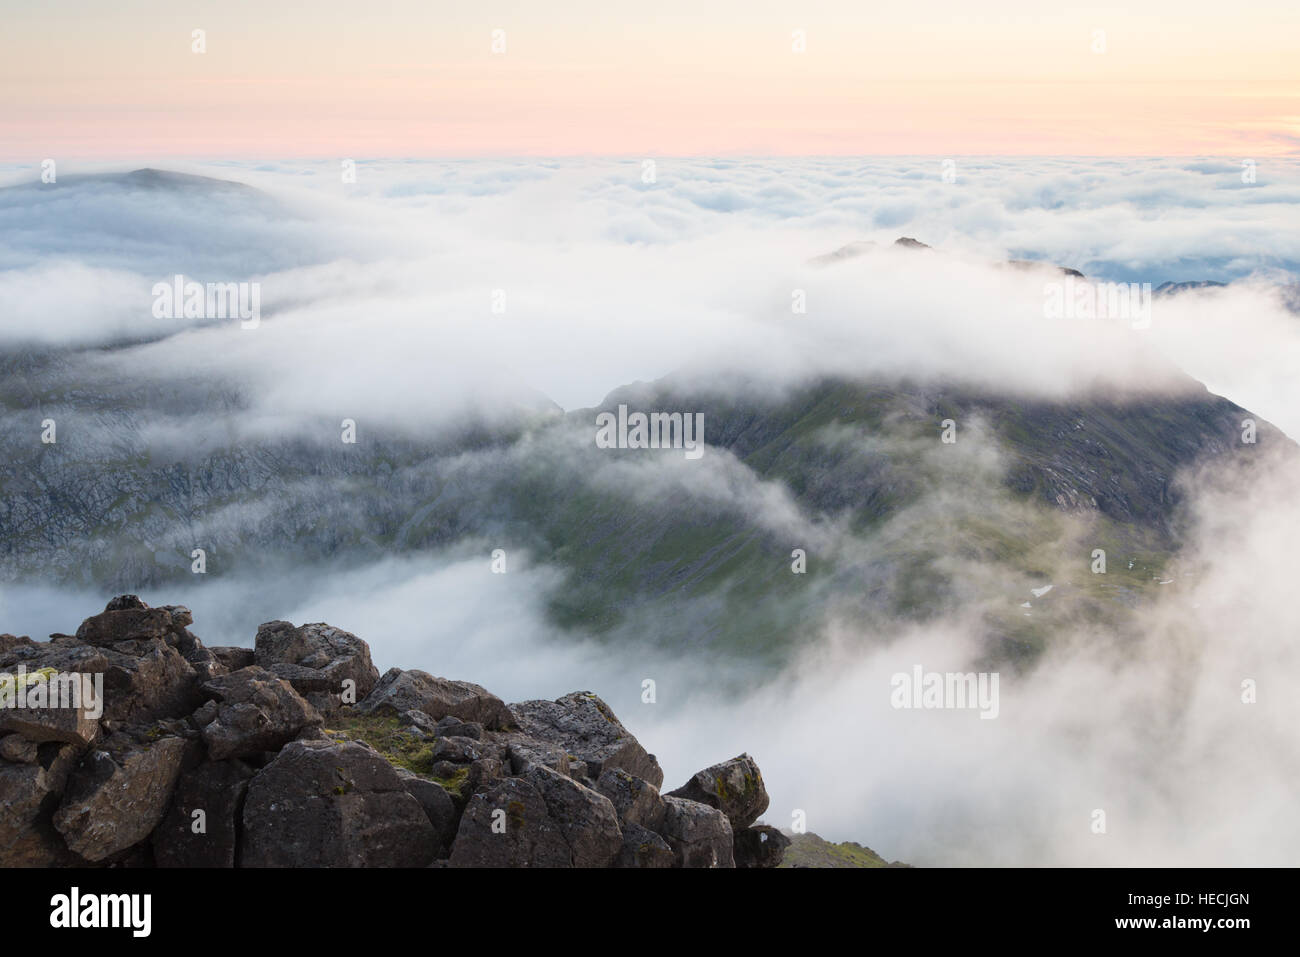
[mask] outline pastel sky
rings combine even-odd
[[[865,2],[858,0],[690,0],[449,3],[426,0],[228,0],[220,4],[182,0],[71,0],[34,3],[0,0],[0,161],[45,158],[628,155],[1018,154],[1263,156],[1300,153],[1300,17],[1294,0],[1228,4],[1215,0],[1167,0],[1061,7],[1040,0]],[[206,53],[192,52],[195,29],[205,30]],[[492,50],[496,30],[504,31],[505,52]],[[805,52],[796,52],[796,31],[802,31]]]

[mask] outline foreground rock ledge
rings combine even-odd
[[[663,771],[603,700],[586,690],[554,700],[509,704],[472,682],[393,668],[380,677],[363,639],[323,623],[270,622],[258,628],[253,648],[207,647],[189,629],[193,615],[181,605],[153,608],[131,595],[115,598],[70,635],[54,635],[49,643],[0,634],[0,758],[0,866],[324,867],[777,867],[789,842],[777,830],[756,823],[769,804],[761,773],[747,753],[702,770],[671,793],[662,794]],[[102,674],[102,708],[61,706],[49,699],[59,675]]]

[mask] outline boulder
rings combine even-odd
[[[529,779],[512,777],[501,780],[487,791],[473,796],[464,811],[451,850],[449,865],[453,867],[572,867],[572,854],[558,823],[551,819],[547,805],[538,788]]]
[[[656,788],[648,782],[620,769],[607,769],[601,773],[595,784],[596,790],[607,797],[613,804],[621,824],[635,824],[654,831],[661,827],[666,811],[666,804]]]
[[[424,712],[416,710],[408,710],[398,715],[398,724],[410,727],[426,738],[434,738],[439,736],[439,726],[442,722],[437,722]],[[458,719],[449,719],[458,724]]]
[[[622,769],[647,781],[657,788],[662,784],[663,774],[654,756],[646,752],[601,699],[591,692],[575,692],[554,701],[534,700],[509,706],[522,734],[563,747],[571,758],[587,762],[586,775],[596,777],[606,769]]]
[[[192,620],[188,610],[180,606],[151,608],[135,596],[127,595],[113,599],[102,613],[84,620],[76,633],[76,639],[81,643],[94,646],[111,646],[123,641],[158,639],[175,646],[181,632]],[[173,615],[172,609],[178,609],[183,613],[179,622]]]
[[[13,764],[0,760],[0,867],[44,867],[85,865],[69,851],[61,836],[53,829],[52,818],[69,776],[80,756],[80,749],[73,745],[52,743],[40,746],[36,763]]]
[[[22,707],[0,707],[0,734],[11,733],[10,738],[20,735],[27,741],[34,743],[57,741],[86,747],[99,735],[99,718],[103,710],[103,702],[96,691],[92,676],[76,672],[60,673],[49,668],[25,673],[20,671],[0,676],[0,704],[18,704]],[[20,760],[5,754],[0,744],[0,756],[13,760]],[[15,739],[8,747],[20,749]]]
[[[459,737],[439,737],[434,740],[432,751],[432,760],[437,761],[447,761],[458,764],[468,764],[479,760],[485,755],[479,742],[474,739]]]
[[[38,744],[18,734],[8,734],[0,739],[0,760],[23,764],[36,764],[38,756]]]
[[[773,826],[759,825],[735,831],[733,849],[736,868],[774,868],[780,865],[784,857],[785,850],[792,841]]]
[[[296,741],[289,744],[250,782],[243,812],[244,837],[239,852],[239,866],[266,867],[425,867],[433,861],[437,842],[434,826],[418,800],[407,789],[394,768],[377,752],[358,742],[333,743]]]
[[[8,653],[16,649],[21,649],[30,648],[37,644],[29,636],[17,636],[5,633],[0,635],[0,655]]]
[[[569,846],[573,867],[609,867],[620,850],[623,842],[615,807],[605,796],[549,768],[534,766],[522,776],[537,788],[546,804],[551,820],[556,823]]]
[[[670,795],[664,795],[665,815],[659,833],[667,842],[673,851],[676,867],[734,867],[733,832],[729,821],[721,811],[701,803]]]
[[[195,671],[199,681],[205,681],[211,678],[227,674],[232,670],[210,649],[204,646],[201,640],[187,629],[182,629],[177,638],[176,648]],[[188,616],[188,609],[182,609]],[[168,606],[173,609],[181,606]]]
[[[306,728],[321,725],[322,718],[316,710],[286,683],[260,667],[252,666],[204,683],[201,689],[215,700],[215,704],[203,706],[194,716],[213,761],[276,750],[294,739]]]
[[[280,676],[290,681],[299,692],[335,696],[339,705],[358,703],[371,693],[379,678],[378,670],[373,665],[368,644],[357,636],[324,623],[311,623],[296,627],[285,621],[272,621],[259,626],[255,641],[255,664],[276,672],[278,666],[286,666]],[[345,703],[340,697],[347,687],[346,682],[352,682],[351,690],[355,697]]]
[[[53,822],[70,849],[89,861],[102,861],[120,853],[147,839],[163,817],[187,756],[193,755],[193,742],[169,735],[150,742],[141,742],[127,735],[114,735],[107,740],[104,747],[90,751],[72,774]]]
[[[229,673],[256,664],[255,649],[238,646],[214,646],[208,649],[217,660],[226,667]]]
[[[506,756],[512,775],[523,775],[533,766],[538,765],[549,768],[561,774],[570,776],[570,761],[563,747],[516,735],[507,745]]]
[[[397,773],[405,790],[418,801],[434,828],[435,840],[435,858],[446,858],[458,829],[459,815],[452,799],[441,785],[403,769],[398,769]]]
[[[471,738],[477,740],[483,740],[485,727],[477,721],[464,721],[453,715],[449,715],[435,722],[433,730],[435,736],[450,736]],[[408,715],[423,715],[423,712],[413,711],[404,713]]]
[[[737,831],[751,826],[769,806],[769,799],[759,768],[748,754],[741,755],[697,772],[687,783],[669,794],[706,804],[722,811],[727,817],[733,829]]]
[[[674,866],[675,860],[673,850],[661,836],[637,824],[630,823],[623,826],[623,844],[613,866],[619,868],[670,868]]]
[[[464,813],[452,849],[450,864],[455,867],[609,867],[620,852],[623,841],[614,810],[607,798],[548,768],[534,765],[524,776],[500,779],[486,792],[473,795]]]
[[[200,701],[196,671],[176,648],[159,639],[131,639],[107,648],[87,645],[74,640],[36,644],[35,653],[24,657],[23,663],[29,672],[39,669],[50,669],[62,676],[77,674],[84,676],[102,675],[103,719],[131,723],[146,723],[161,718],[189,714]]]
[[[191,867],[230,868],[235,865],[238,828],[247,789],[255,771],[238,759],[206,762],[183,774],[178,782],[170,809],[153,833],[152,842],[155,864],[160,867],[186,868]]]
[[[397,714],[418,709],[436,720],[450,716],[466,722],[475,722],[487,728],[504,729],[514,724],[511,712],[500,699],[480,686],[469,682],[436,677],[423,671],[392,668],[385,673],[371,692],[357,707],[364,714],[387,712]]]

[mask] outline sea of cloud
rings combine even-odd
[[[185,171],[249,184],[251,190],[141,187],[116,169],[61,170],[58,184],[37,186],[32,168],[0,171],[13,188],[0,192],[0,349],[69,349],[64,376],[111,384],[152,380],[232,384],[247,400],[223,427],[235,436],[292,433],[315,416],[347,416],[421,437],[472,409],[594,405],[613,388],[682,369],[740,373],[774,391],[822,374],[904,375],[1033,396],[1125,395],[1199,388],[1183,372],[1297,436],[1300,423],[1300,322],[1284,298],[1300,267],[1300,164],[1261,163],[1251,184],[1235,160],[959,160],[950,183],[938,158],[657,160],[650,178],[643,160],[363,162],[345,185],[337,162],[191,165]],[[370,640],[379,662],[474,679],[509,699],[598,690],[664,763],[671,785],[708,763],[746,749],[760,760],[774,801],[767,819],[784,827],[800,809],[812,830],[917,863],[1296,863],[1300,833],[1294,821],[1297,654],[1290,596],[1300,521],[1293,467],[1279,460],[1271,469],[1188,477],[1193,519],[1186,559],[1200,573],[1137,614],[1144,640],[1121,648],[1087,628],[1061,635],[1039,668],[1004,680],[1000,718],[890,708],[889,675],[912,668],[967,670],[980,653],[971,622],[957,615],[923,628],[902,621],[867,649],[852,619],[810,629],[806,652],[782,675],[748,675],[745,661],[701,663],[635,643],[604,644],[558,631],[543,612],[558,575],[541,555],[523,557],[509,576],[488,575],[479,544],[345,571],[303,568],[249,597],[248,582],[216,579],[186,595],[144,593],[148,601],[189,603],[205,641],[247,643],[248,601],[266,618],[330,621]],[[1045,317],[1043,292],[1059,273],[998,266],[1005,259],[1042,260],[1114,282],[1223,281],[1233,285],[1155,301],[1151,326]],[[205,282],[259,281],[263,293],[261,326],[153,318],[151,288],[177,273]],[[70,630],[105,599],[48,582],[0,591],[4,630],[36,634]],[[804,520],[778,487],[765,487],[720,459],[705,490],[788,530]],[[204,426],[161,412],[152,427],[172,445]],[[860,240],[877,247],[826,266],[808,260]],[[900,234],[930,243],[933,252],[890,247]],[[745,677],[722,694],[709,667]],[[1241,681],[1260,680],[1258,703],[1241,703]],[[641,701],[643,679],[656,680],[657,702]],[[1107,811],[1107,834],[1092,832],[1095,810]]]

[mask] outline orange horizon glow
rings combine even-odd
[[[109,7],[81,1],[5,12],[0,47],[0,160],[26,162],[46,158],[669,155],[1210,155],[1258,157],[1300,154],[1300,18],[1289,4],[1265,3],[1226,13],[1221,4],[1154,0],[1139,14],[1118,7],[1054,13],[1014,0],[978,14],[957,2],[918,4],[916,10],[871,10],[840,0],[800,3],[659,3],[625,13],[587,0],[575,0],[544,12],[518,3],[488,4],[483,10],[397,0],[376,11],[337,1],[233,3],[215,12],[202,3],[122,1]],[[204,29],[205,53],[193,52],[192,30]],[[494,30],[504,30],[505,50],[493,52]]]

